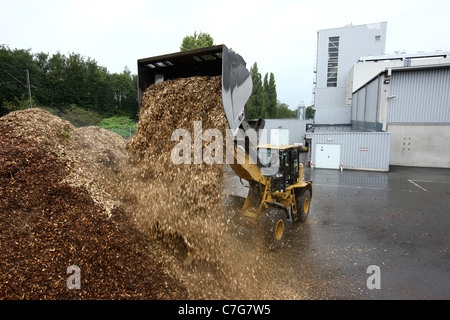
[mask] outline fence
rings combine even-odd
[[[107,129],[110,131],[120,135],[121,136],[126,139],[128,139],[132,137],[136,131],[136,127],[124,127],[122,128],[115,128]]]

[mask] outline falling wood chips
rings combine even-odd
[[[124,208],[131,213],[141,230],[156,239],[162,240],[175,255],[168,256],[164,254],[162,259],[169,263],[174,275],[185,283],[190,298],[199,299],[265,299],[270,298],[295,299],[299,297],[297,287],[291,288],[284,287],[285,281],[279,281],[277,269],[274,265],[271,255],[266,256],[258,241],[254,242],[254,250],[244,249],[245,245],[233,236],[233,227],[230,216],[224,205],[227,201],[224,194],[225,184],[228,179],[224,164],[194,164],[194,121],[201,121],[203,130],[216,129],[222,132],[222,137],[226,138],[227,121],[222,101],[221,76],[215,77],[195,77],[183,79],[169,80],[149,87],[144,93],[136,134],[127,146],[129,160],[119,184]],[[173,164],[171,157],[172,149],[180,142],[170,140],[175,129],[187,129],[191,135],[191,164]],[[212,141],[203,141],[202,146],[203,151]]]
[[[136,187],[124,189],[124,199],[128,199],[128,204],[134,207],[134,215],[140,226],[157,238],[163,239],[187,263],[205,262],[211,264],[220,263],[224,235],[226,228],[222,207],[223,185],[226,176],[224,166],[219,164],[210,165],[204,164],[173,164],[171,157],[171,151],[178,142],[170,140],[175,129],[187,129],[191,134],[191,141],[194,142],[194,121],[201,121],[203,130],[214,128],[224,133],[228,126],[222,104],[221,89],[221,76],[216,77],[197,77],[167,81],[150,87],[144,93],[137,131],[127,147],[132,163]],[[203,141],[203,148],[209,142]],[[195,152],[192,145],[191,152]]]
[[[144,94],[136,133],[127,146],[129,161],[119,186],[124,208],[133,215],[137,225],[147,234],[162,241],[177,258],[171,265],[175,275],[185,283],[190,297],[197,299],[253,297],[256,291],[253,264],[245,264],[246,251],[239,250],[229,233],[230,215],[224,208],[224,185],[227,178],[224,164],[194,164],[194,121],[201,121],[203,131],[217,128],[225,139],[228,125],[222,102],[221,77],[195,77],[183,79],[169,80],[149,87]],[[175,129],[184,129],[191,133],[191,164],[174,164],[171,158],[172,149],[180,142],[170,139]],[[202,149],[209,145],[212,141],[203,141]],[[177,269],[179,260],[182,265]]]

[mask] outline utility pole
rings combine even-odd
[[[30,104],[30,108],[34,107],[32,105],[32,104],[31,87],[29,75],[29,71],[30,70],[26,69],[27,79],[27,85],[28,93]]]

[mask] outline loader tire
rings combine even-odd
[[[297,207],[297,211],[296,218],[293,219],[296,221],[305,222],[307,219],[309,215],[311,198],[311,193],[309,189],[304,189],[300,196],[297,197],[296,201]]]
[[[286,223],[287,219],[285,210],[274,206],[270,206],[270,207],[266,209],[262,218],[263,220],[262,226],[264,230],[262,230],[266,244],[270,250],[276,250],[280,248],[282,244],[286,231]]]

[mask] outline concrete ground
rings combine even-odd
[[[311,178],[314,190],[308,222],[292,225],[288,228],[283,247],[278,251],[271,254],[270,260],[280,277],[279,283],[288,282],[295,290],[307,292],[307,298],[316,299],[450,299],[450,169],[391,167],[390,173],[319,169],[305,169],[305,178]],[[248,189],[242,187],[237,176],[231,174],[229,188],[233,193],[245,196]],[[381,289],[368,289],[367,282],[377,274],[368,271],[369,266],[379,267],[379,281],[369,283],[379,283]]]

